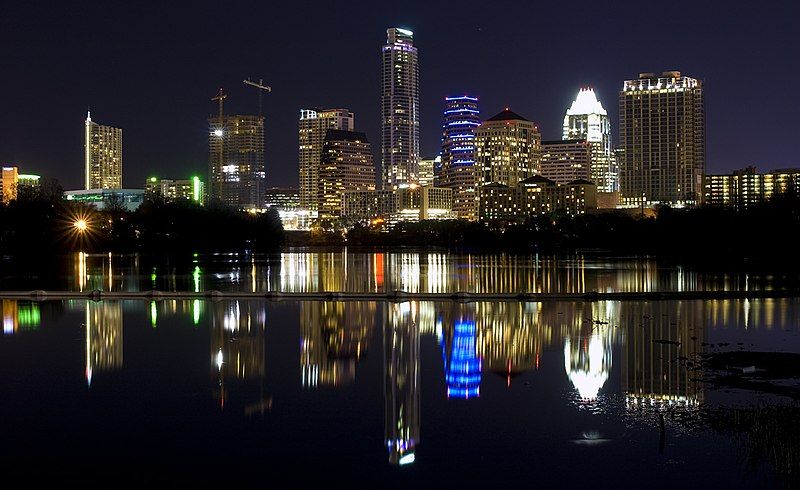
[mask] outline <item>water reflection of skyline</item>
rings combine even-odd
[[[422,436],[421,369],[434,369],[430,359],[421,359],[421,344],[434,342],[441,355],[442,391],[433,394],[446,399],[485,398],[485,383],[517,386],[516,379],[552,366],[562,373],[562,385],[580,405],[619,392],[626,408],[636,410],[655,407],[697,407],[705,401],[702,385],[694,381],[685,361],[696,357],[711,331],[797,328],[798,300],[770,299],[747,301],[555,302],[483,302],[473,303],[410,301],[400,303],[327,301],[295,303],[300,350],[298,385],[304,389],[339,389],[358,382],[365,356],[382,343],[385,443],[390,462],[408,464],[415,460]],[[151,324],[157,328],[175,316],[190,320],[186,324],[209,329],[208,362],[212,398],[225,410],[233,406],[249,414],[266,412],[273,402],[266,381],[268,304],[262,301],[159,300],[152,303],[108,301],[66,301],[67,311],[80,311],[85,325],[85,362],[87,383],[102,372],[109,381],[124,367],[123,319],[129,311],[141,311],[142,304]],[[32,318],[40,318],[53,302],[3,300],[2,310],[5,336],[32,335],[40,325],[31,326]],[[140,328],[144,325],[127,320],[127,328]]]
[[[579,254],[563,257],[531,255],[487,254],[479,255],[419,252],[355,253],[345,249],[335,252],[291,252],[260,256],[244,253],[195,255],[179,262],[151,262],[137,255],[90,254],[80,253],[72,257],[73,265],[68,288],[73,290],[134,291],[157,289],[168,291],[202,291],[210,289],[253,292],[281,291],[288,292],[342,291],[361,292],[382,292],[398,290],[431,293],[461,292],[480,293],[521,292],[544,293],[633,292],[713,290],[753,290],[780,287],[780,276],[739,273],[702,273],[679,266],[666,266],[653,259],[635,257],[610,259]]]

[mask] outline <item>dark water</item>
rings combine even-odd
[[[698,381],[690,363],[700,352],[722,348],[800,352],[800,299],[754,301],[455,303],[196,301],[122,302],[48,302],[2,301],[3,335],[0,339],[0,460],[6,476],[114,486],[137,481],[219,484],[251,482],[266,487],[397,487],[404,486],[471,487],[518,486],[623,488],[712,485],[733,488],[792,484],[788,470],[769,458],[754,458],[747,438],[716,429],[699,415],[707,409],[791,401],[748,392],[720,389]],[[128,279],[111,274],[112,287]],[[781,450],[798,452],[792,442]],[[446,277],[461,277],[449,268]]]

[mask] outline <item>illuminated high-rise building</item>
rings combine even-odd
[[[478,204],[477,185],[479,177],[478,168],[475,164],[476,152],[476,129],[481,124],[478,106],[478,99],[469,95],[445,97],[445,103],[442,145],[442,160],[440,170],[437,176],[436,186],[453,189],[453,211],[460,219],[476,220],[478,213]]]
[[[122,143],[122,128],[102,125],[92,121],[90,113],[87,112],[87,117],[85,123],[85,189],[122,189],[122,166],[123,162]]]
[[[17,188],[19,179],[18,168],[14,166],[5,166],[0,168],[0,203],[7,203],[17,198]]]
[[[521,181],[540,173],[541,151],[541,137],[537,125],[507,108],[484,122],[476,129],[476,163],[479,167],[479,185],[497,183],[515,187]]]
[[[264,118],[260,116],[246,115],[231,115],[222,117],[209,117],[209,177],[208,181],[210,198],[232,207],[245,209],[260,208],[264,206],[265,177],[264,162]]]
[[[667,71],[659,77],[652,73],[641,73],[638,79],[625,81],[619,96],[620,135],[619,140],[623,160],[619,162],[622,204],[630,206],[650,206],[661,203],[676,206],[696,205],[700,203],[705,169],[705,117],[703,84],[699,80],[684,76],[679,71]]]
[[[384,190],[405,187],[418,182],[419,146],[419,84],[418,51],[413,42],[413,31],[399,28],[388,28],[387,33],[387,42],[382,48],[382,143],[381,147],[382,183]]]
[[[619,178],[617,166],[612,147],[611,125],[607,112],[603,107],[592,88],[581,89],[565,115],[563,125],[563,140],[586,140],[590,146],[591,168],[590,176],[577,177],[593,181],[597,186],[598,192],[617,192],[619,188]]]
[[[298,141],[300,207],[309,210],[318,210],[322,200],[320,193],[320,169],[322,154],[327,130],[354,131],[354,113],[346,109],[300,109]]]
[[[375,190],[376,184],[376,179],[371,147],[364,133],[329,129],[326,133],[324,142],[320,165],[318,182],[319,210],[323,215],[337,216],[342,213],[344,192],[348,191]]]

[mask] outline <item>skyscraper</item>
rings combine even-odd
[[[371,147],[364,133],[329,129],[326,133],[322,152],[318,184],[319,188],[318,193],[320,197],[319,210],[327,215],[336,216],[340,215],[342,211],[344,192],[358,190],[374,190],[376,186],[376,179]]]
[[[619,190],[619,178],[617,166],[612,147],[611,127],[607,112],[597,98],[593,89],[581,89],[565,115],[563,125],[563,140],[570,140],[582,139],[587,141],[591,148],[591,174],[590,178],[597,186],[598,192],[615,192]]]
[[[122,128],[101,125],[91,120],[91,116],[88,111],[85,123],[85,189],[122,189]]]
[[[347,109],[301,109],[299,123],[299,177],[300,205],[302,209],[318,210],[321,202],[319,172],[324,141],[328,129],[350,131],[354,130],[354,114]]]
[[[541,151],[541,136],[537,127],[534,123],[506,108],[505,110],[482,123],[476,130],[476,163],[479,167],[479,184],[497,183],[514,187],[521,181],[540,173]]]
[[[453,211],[460,219],[476,220],[478,213],[478,198],[476,189],[478,178],[477,168],[475,164],[475,132],[480,123],[478,104],[478,98],[465,95],[445,98],[445,103],[442,144],[442,158],[441,167],[437,180],[437,186],[453,189]]]
[[[387,42],[382,48],[382,137],[381,156],[383,189],[405,187],[417,181],[419,154],[419,85],[418,52],[413,43],[413,32],[405,29],[390,27],[387,31]]]
[[[702,192],[702,180],[705,169],[705,125],[704,94],[702,84],[699,80],[683,76],[677,71],[667,71],[658,77],[653,73],[642,73],[637,80],[626,80],[619,97],[621,163],[621,196],[623,204],[638,206],[647,206],[659,203],[681,206],[699,204]]]
[[[209,187],[211,198],[233,207],[249,209],[264,207],[265,174],[264,167],[264,118],[260,116],[246,115],[231,115],[222,117],[209,117]]]
[[[7,203],[17,198],[17,188],[19,179],[18,168],[15,166],[5,166],[0,168],[0,203]]]

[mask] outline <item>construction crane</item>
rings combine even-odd
[[[223,92],[223,88],[220,88],[218,94],[210,100],[214,101],[218,101],[219,103],[219,113],[220,125],[222,125],[223,119],[223,106],[224,100],[228,96]]]
[[[255,87],[258,91],[258,106],[259,110],[258,114],[260,118],[262,115],[262,95],[263,91],[270,92],[272,91],[271,87],[263,85],[263,79],[261,79],[257,82],[251,81],[249,78],[245,80],[244,79],[243,83],[250,86]]]

